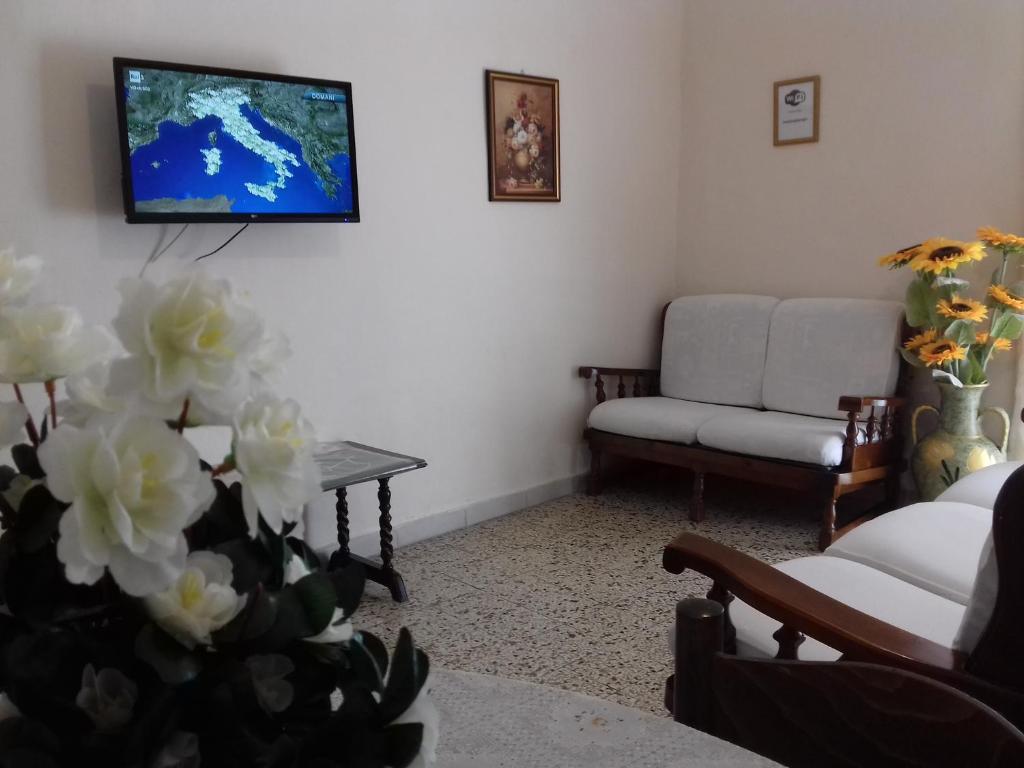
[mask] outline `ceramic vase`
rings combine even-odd
[[[987,466],[1004,461],[1010,423],[1006,411],[997,407],[980,408],[980,400],[988,384],[971,385],[957,387],[950,383],[938,382],[941,406],[922,405],[914,411],[911,425],[914,447],[911,459],[911,470],[921,501],[931,501],[960,478]],[[1004,425],[1001,446],[997,446],[982,433],[979,417],[989,411],[1000,414]],[[920,414],[931,410],[939,416],[939,425],[934,431],[919,439],[917,427]]]

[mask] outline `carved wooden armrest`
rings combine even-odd
[[[660,373],[659,369],[618,368],[594,366],[579,366],[578,373],[580,378],[589,379],[594,378],[597,403],[603,402],[607,399],[603,376],[618,377],[617,395],[619,398],[626,397],[626,378],[633,378],[632,397],[649,396],[658,394],[658,380]]]
[[[677,574],[689,568],[712,578],[715,585],[707,597],[727,606],[733,594],[755,609],[782,623],[782,629],[774,635],[780,644],[780,658],[796,658],[796,648],[807,635],[841,652],[847,660],[881,663],[930,674],[952,673],[963,668],[963,654],[896,627],[841,603],[764,563],[739,551],[691,533],[682,533],[664,549],[663,564],[667,571]]]
[[[865,455],[857,463],[863,466],[871,466],[886,463],[891,457],[888,448],[880,450],[882,444],[889,443],[898,437],[899,425],[897,414],[906,403],[906,399],[901,397],[867,396],[841,396],[838,402],[838,410],[845,412],[847,416],[843,453],[843,464],[848,468],[853,468],[855,451]],[[861,415],[867,412],[866,420],[861,421]]]

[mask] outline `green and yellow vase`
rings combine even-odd
[[[914,447],[911,459],[911,470],[921,501],[931,501],[960,478],[987,466],[1005,461],[1010,422],[1006,411],[997,407],[980,407],[981,398],[988,384],[970,385],[958,387],[946,382],[936,382],[940,392],[940,408],[924,404],[914,411],[911,424]],[[1004,424],[1001,448],[997,446],[982,433],[979,417],[990,411],[999,414]],[[918,417],[929,409],[939,416],[939,427],[919,440],[917,430]]]

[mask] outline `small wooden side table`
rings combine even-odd
[[[408,596],[404,581],[393,565],[394,552],[392,531],[390,478],[428,465],[425,460],[349,441],[319,443],[314,457],[321,470],[323,491],[335,491],[336,498],[338,550],[332,554],[329,564],[331,568],[339,567],[353,561],[361,563],[365,568],[368,579],[387,587],[396,602],[406,602]],[[374,480],[378,482],[380,545],[380,562],[351,553],[349,546],[349,533],[347,487]]]

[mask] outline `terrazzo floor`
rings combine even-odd
[[[409,588],[410,600],[395,605],[383,588],[371,583],[353,622],[392,645],[401,626],[409,627],[417,644],[427,651],[433,664],[452,669],[503,676],[572,690],[663,715],[662,688],[672,663],[665,636],[678,598],[705,594],[711,583],[699,574],[670,575],[661,568],[661,550],[682,530],[693,530],[773,563],[815,552],[817,510],[804,500],[774,496],[733,484],[707,490],[707,520],[697,525],[687,519],[686,491],[678,485],[612,486],[601,496],[572,495],[397,550],[396,563]]]

